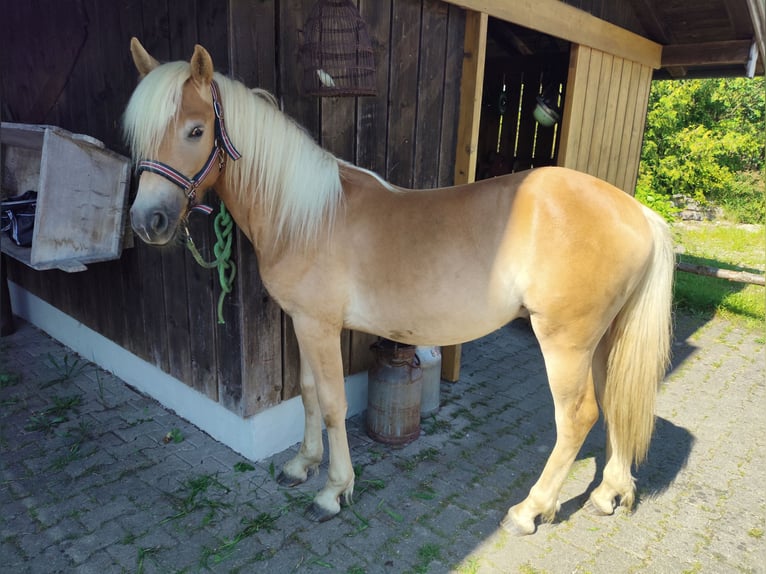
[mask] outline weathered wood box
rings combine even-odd
[[[38,270],[58,268],[69,272],[86,270],[85,264],[119,258],[122,250],[130,172],[130,160],[107,149],[101,142],[91,137],[72,133],[56,126],[4,123],[0,124],[0,198],[4,199],[32,190],[38,193],[31,247],[19,247],[5,234],[0,241],[1,251]]]

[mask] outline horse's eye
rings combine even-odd
[[[201,137],[203,137],[202,136],[204,132],[202,128],[198,126],[193,128],[192,129],[189,133],[189,138],[197,139]]]

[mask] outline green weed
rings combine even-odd
[[[254,471],[255,467],[251,464],[246,462],[241,461],[236,463],[235,462],[234,468],[235,472],[243,472]]]
[[[241,522],[242,527],[232,538],[226,539],[218,546],[212,549],[203,549],[203,554],[202,561],[204,566],[208,567],[210,563],[218,564],[224,561],[231,556],[240,542],[262,530],[270,532],[274,529],[274,525],[279,516],[263,512],[252,518],[244,517]]]
[[[41,385],[42,389],[53,385],[70,381],[76,377],[86,372],[92,365],[78,357],[71,358],[69,354],[65,354],[61,360],[59,360],[49,353],[47,356],[49,364],[52,366],[57,376]]]
[[[163,438],[163,443],[167,444],[171,442],[175,444],[183,442],[184,438],[181,432],[178,428],[172,428]]]
[[[0,389],[9,387],[18,384],[21,380],[20,375],[12,373],[0,373]]]
[[[180,519],[200,510],[206,511],[202,524],[208,524],[219,510],[230,507],[230,504],[220,499],[220,495],[229,493],[230,489],[218,480],[217,475],[209,474],[203,474],[188,479],[183,482],[178,494],[173,502],[177,509],[177,513],[164,519],[160,524]]]

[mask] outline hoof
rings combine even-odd
[[[283,470],[277,477],[277,483],[282,486],[289,487],[293,487],[298,485],[306,481],[306,478],[295,477],[285,473]]]
[[[536,527],[533,520],[531,524],[521,525],[509,514],[500,522],[501,527],[507,532],[512,535],[518,537],[534,534]]]
[[[319,506],[316,502],[312,502],[312,504],[306,509],[306,514],[312,521],[317,522],[325,522],[337,515],[339,511],[330,511]]]
[[[594,516],[609,516],[613,515],[614,511],[614,503],[612,502],[606,507],[598,503],[591,496],[586,502],[583,507],[585,511]]]

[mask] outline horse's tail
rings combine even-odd
[[[663,378],[669,363],[672,325],[672,293],[675,259],[670,232],[665,220],[644,206],[645,215],[651,228],[654,247],[652,257],[642,279],[614,320],[605,336],[608,350],[605,387],[602,399],[602,407],[613,445],[625,459],[640,464],[646,457],[654,427],[654,408],[658,385]]]

